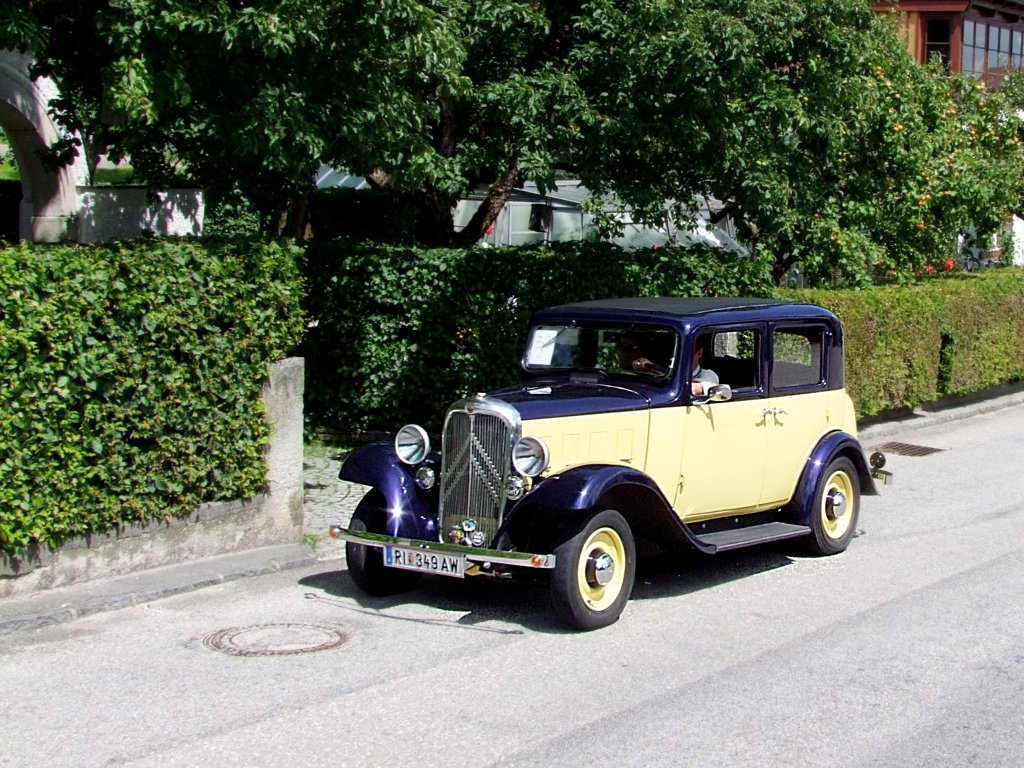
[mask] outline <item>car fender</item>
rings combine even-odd
[[[614,508],[625,517],[636,537],[666,544],[689,544],[702,551],[708,551],[683,524],[670,503],[650,476],[632,467],[602,464],[576,467],[544,479],[510,512],[505,525],[513,539],[522,537],[515,532],[530,531],[530,545],[553,547],[575,534],[590,516],[595,508]]]
[[[858,440],[849,433],[839,431],[830,433],[821,439],[812,451],[805,465],[789,508],[796,523],[808,525],[817,487],[828,465],[835,459],[842,456],[851,460],[857,472],[862,495],[877,495],[878,491],[875,485],[862,448]]]
[[[372,487],[384,497],[387,513],[386,530],[378,532],[398,537],[435,541],[440,540],[436,516],[433,511],[436,507],[436,488],[432,491],[424,491],[416,485],[415,473],[418,466],[428,466],[438,472],[439,456],[434,452],[420,465],[413,467],[400,460],[391,443],[372,443],[359,448],[347,457],[339,472],[339,479]]]

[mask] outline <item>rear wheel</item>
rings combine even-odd
[[[386,596],[411,590],[417,585],[421,577],[419,573],[386,567],[383,562],[383,549],[346,542],[346,558],[349,572],[355,584],[365,593],[375,596]],[[385,533],[386,508],[383,496],[378,491],[370,491],[359,503],[354,513],[349,528],[354,531],[369,531],[375,533]]]
[[[838,554],[846,549],[854,534],[859,512],[859,478],[855,467],[849,459],[842,457],[831,462],[822,475],[817,486],[810,515],[812,534],[808,541],[808,549],[815,554],[824,555]]]
[[[615,510],[601,510],[591,516],[579,532],[555,549],[556,563],[551,582],[552,601],[556,615],[568,625],[581,630],[592,630],[612,624],[617,620],[630,596],[635,578],[635,543],[628,522]]]

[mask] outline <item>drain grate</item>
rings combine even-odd
[[[906,456],[917,457],[925,456],[945,450],[946,449],[936,448],[900,442],[889,442],[879,446],[875,449],[883,452]]]
[[[339,646],[348,640],[347,634],[332,627],[312,624],[285,623],[281,624],[267,624],[223,629],[206,636],[202,641],[206,647],[229,655],[247,657],[289,655],[327,650]]]

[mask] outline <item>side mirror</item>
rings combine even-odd
[[[706,396],[698,398],[693,398],[691,402],[695,405],[703,405],[712,402],[724,402],[732,399],[732,390],[730,385],[726,384],[719,384],[711,387]]]
[[[730,385],[726,384],[720,384],[712,387],[708,395],[711,402],[724,402],[732,399],[732,390]]]

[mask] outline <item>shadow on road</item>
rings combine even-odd
[[[509,579],[481,578],[452,579],[426,576],[415,590],[389,597],[375,597],[364,594],[355,586],[345,569],[324,571],[299,579],[300,584],[311,589],[306,598],[327,601],[339,608],[398,621],[409,621],[512,634],[528,631],[556,634],[571,632],[555,619],[549,607],[546,575],[520,573]],[[794,548],[779,544],[710,556],[681,552],[669,553],[639,560],[632,601],[677,598],[744,578],[750,578],[793,564]],[[396,609],[417,605],[440,612],[464,614],[456,620],[437,616],[411,617]],[[489,621],[506,627],[485,626]],[[508,629],[509,623],[523,629]]]

